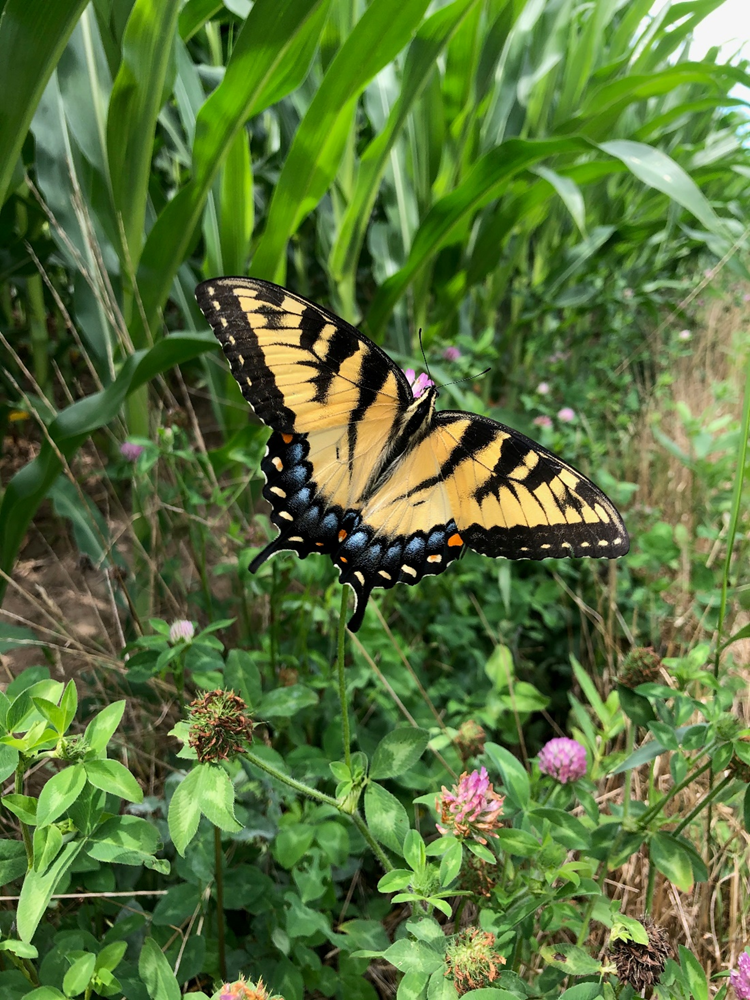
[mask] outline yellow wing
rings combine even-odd
[[[414,401],[405,375],[382,350],[341,319],[314,304],[268,282],[247,278],[217,278],[201,283],[196,290],[196,298],[220,342],[243,395],[263,422],[287,437],[313,434],[316,480],[320,486],[324,480],[327,501],[347,508],[359,500],[402,412]]]

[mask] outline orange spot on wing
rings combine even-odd
[[[341,558],[340,556],[340,560],[342,563],[346,563],[348,562],[347,558],[342,556]]]
[[[314,544],[319,547],[323,547],[323,542],[318,541]]]
[[[346,538],[348,533],[346,532],[348,531],[341,529],[338,534],[338,538],[339,542],[343,542]]]
[[[464,544],[463,540],[460,535],[461,534],[456,533],[448,538],[447,543],[449,547],[460,546]]]
[[[282,439],[285,444],[289,444],[291,443],[293,439],[293,435],[287,434],[283,434],[282,432]]]

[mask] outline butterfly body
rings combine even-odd
[[[268,282],[245,278],[214,278],[198,286],[196,296],[227,356],[232,373],[259,418],[273,429],[261,468],[266,478],[265,491],[279,535],[250,564],[253,572],[275,552],[292,549],[303,559],[313,551],[330,556],[358,600],[349,628],[358,630],[370,592],[376,587],[392,588],[398,581],[413,585],[426,575],[440,573],[469,547],[490,556],[533,559],[584,555],[614,557],[628,551],[627,532],[613,504],[595,485],[562,460],[512,429],[477,414],[436,410],[437,389],[431,388],[416,399],[404,374],[382,349],[326,310]]]

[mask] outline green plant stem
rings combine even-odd
[[[5,957],[9,958],[12,963],[28,980],[34,987],[40,987],[40,981],[36,969],[30,960],[21,958],[11,952],[5,952]]]
[[[21,828],[23,840],[26,852],[28,869],[30,870],[33,865],[33,843],[28,825],[21,821]],[[16,794],[23,794],[23,777],[26,767],[26,760],[21,756],[15,772],[15,790]]]
[[[722,645],[722,637],[728,601],[729,577],[735,540],[740,517],[744,476],[748,453],[748,436],[750,432],[750,352],[746,364],[742,422],[740,432],[734,486],[731,505],[729,525],[727,533],[726,550],[722,576],[721,595],[717,626],[717,633],[714,663],[714,674],[718,678]]]
[[[223,886],[223,858],[221,842],[221,832],[218,827],[214,825],[215,880],[216,884],[217,931],[219,969],[222,980],[226,981],[227,977],[224,919]]]
[[[246,750],[243,755],[248,761],[268,774],[275,779],[285,784],[300,794],[320,803],[326,804],[344,812],[336,799],[286,774],[260,758],[250,750]]]
[[[347,585],[343,585],[342,590],[340,614],[338,628],[338,645],[337,664],[339,697],[341,709],[342,737],[344,756],[344,760],[348,768],[351,769],[351,754],[350,745],[351,739],[348,706],[346,697],[345,660],[345,637],[348,595]]]
[[[711,764],[710,758],[706,763],[697,768],[685,777],[682,782],[676,785],[653,805],[644,812],[638,820],[638,826],[643,830],[657,814],[661,811],[668,801],[689,785],[700,775],[710,768]]]
[[[368,845],[386,872],[393,870],[393,866],[384,852],[370,832],[364,820],[357,810],[356,812],[349,814],[354,824],[365,839]]]
[[[284,773],[260,758],[250,750],[246,750],[244,756],[252,764],[299,793],[315,801],[331,806],[344,815],[349,817],[362,835],[386,872],[392,870],[393,866],[370,832],[365,822],[357,811],[349,812],[341,807],[340,803],[334,798]]]
[[[644,914],[650,914],[652,910],[656,871],[656,867],[652,859],[649,859],[649,869],[645,902],[644,909]]]
[[[632,777],[632,770],[628,770],[625,775],[625,779],[623,789],[623,822],[627,819],[630,809],[630,801]],[[632,754],[634,747],[636,726],[632,721],[628,720],[629,722],[626,740],[626,747],[627,757]]]
[[[713,787],[706,795],[682,821],[678,825],[673,831],[673,835],[679,835],[700,813],[704,809],[709,806],[725,787],[734,780],[733,775],[727,775],[721,782]]]
[[[27,289],[29,312],[29,328],[32,351],[34,377],[41,391],[47,393],[49,386],[49,338],[43,290],[42,280],[39,274],[32,274],[27,279]]]

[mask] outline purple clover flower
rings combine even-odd
[[[145,449],[144,446],[136,444],[127,440],[121,444],[119,449],[122,456],[129,462],[134,462],[138,459]]]
[[[585,748],[575,740],[564,737],[549,740],[539,753],[538,760],[540,771],[554,778],[562,784],[577,780],[586,774],[587,766],[587,758]]]
[[[543,395],[547,395],[550,391],[550,386],[546,381],[542,381],[537,387],[537,393]]]
[[[461,352],[456,346],[447,346],[442,353],[442,357],[446,360],[452,362],[458,361],[461,357]]]
[[[562,407],[558,413],[558,419],[565,423],[573,422],[576,416],[575,412],[572,408],[568,407]]]
[[[692,332],[688,329],[682,329],[677,335],[678,339],[682,341],[689,341],[692,337]]]
[[[481,844],[487,844],[487,837],[498,837],[496,829],[500,824],[504,798],[495,791],[483,766],[479,771],[465,772],[450,792],[444,785],[441,794],[436,799],[436,808],[440,815],[441,823],[437,823],[437,828],[442,835],[449,834],[463,839],[469,836]]]
[[[403,371],[412,390],[413,396],[416,399],[420,398],[427,390],[435,384],[424,372],[415,377],[415,370],[410,368]]]
[[[738,970],[732,970],[730,974],[730,982],[734,990],[738,1000],[750,1000],[750,953],[743,951],[738,960]]]
[[[549,416],[545,415],[540,415],[535,418],[532,422],[534,426],[551,428],[553,425],[553,421]]]
[[[169,631],[169,642],[174,645],[181,641],[191,641],[195,633],[194,627],[191,621],[187,620],[175,620],[171,625]]]

